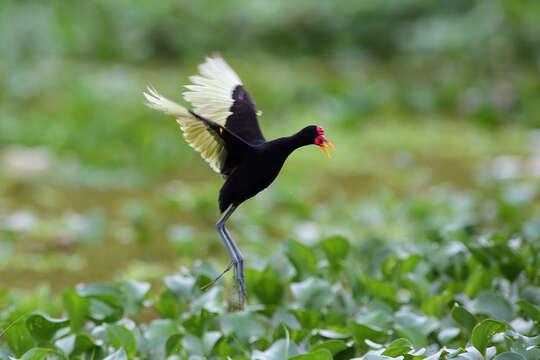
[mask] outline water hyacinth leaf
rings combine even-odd
[[[153,321],[149,324],[148,328],[144,334],[145,344],[145,353],[149,354],[153,357],[165,357],[166,353],[166,343],[171,336],[178,333],[179,329],[175,322],[169,319],[158,319]]]
[[[349,324],[350,331],[358,347],[364,347],[364,341],[367,339],[379,344],[385,343],[389,335],[384,331],[373,326],[368,326],[354,322]]]
[[[114,306],[107,302],[102,301],[96,298],[90,298],[89,316],[94,322],[99,323],[111,323],[117,321],[122,317],[123,313],[123,306]]]
[[[126,314],[134,316],[138,314],[142,305],[142,303],[151,287],[150,283],[144,282],[140,282],[132,280],[128,280],[120,283],[120,289],[125,296],[125,310]]]
[[[82,297],[74,290],[68,290],[62,295],[63,303],[69,318],[72,331],[76,332],[81,328],[89,312],[90,302],[88,298]]]
[[[267,349],[263,352],[256,350],[253,351],[252,360],[278,360],[289,359],[289,358],[300,354],[300,350],[298,346],[294,342],[287,338],[288,339],[280,339],[274,343]]]
[[[96,345],[93,341],[87,334],[82,333],[76,335],[71,355],[76,355],[87,352],[88,351],[95,347],[96,347]]]
[[[137,345],[135,337],[131,331],[122,326],[118,325],[109,325],[106,329],[111,344],[116,348],[123,348],[126,352],[127,355],[131,357],[134,356],[137,350]]]
[[[281,303],[285,292],[285,286],[270,265],[267,265],[262,272],[254,269],[250,269],[246,276],[253,280],[250,281],[250,289],[264,305],[276,305]]]
[[[350,247],[349,241],[345,237],[341,236],[333,236],[321,240],[321,246],[328,260],[333,268],[337,268],[342,260],[346,258],[349,253]]]
[[[120,348],[115,352],[106,357],[104,360],[128,360],[127,354],[123,348]]]
[[[362,282],[367,290],[374,298],[393,303],[397,302],[396,301],[396,295],[397,291],[391,283],[377,279],[368,277],[365,274],[362,278]]]
[[[169,356],[173,354],[178,354],[182,349],[182,343],[183,335],[181,334],[173,334],[167,339],[165,347],[166,351],[166,356]]]
[[[328,340],[318,344],[314,345],[310,350],[310,352],[314,352],[323,349],[325,349],[330,352],[332,356],[334,356],[339,353],[348,348],[347,344],[342,340],[332,339],[334,340]]]
[[[475,326],[472,332],[471,341],[473,345],[481,354],[485,354],[486,349],[492,337],[497,333],[505,331],[506,327],[508,327],[504,323],[490,319],[486,319],[480,323]]]
[[[172,293],[178,298],[176,299],[184,300],[190,298],[193,293],[193,290],[196,280],[194,277],[187,276],[183,276],[177,273],[176,275],[165,277],[164,281],[167,286]]]
[[[34,346],[35,342],[33,338],[28,330],[24,319],[20,319],[6,326],[3,333],[6,341],[8,345],[11,350],[17,357],[21,356]]]
[[[334,301],[335,295],[332,290],[329,282],[319,278],[311,277],[299,283],[294,283],[290,285],[291,290],[296,300],[304,307],[308,309],[318,311],[329,305]]]
[[[24,354],[20,360],[54,360],[67,359],[64,355],[57,350],[48,348],[33,348]]]
[[[305,277],[315,273],[317,269],[317,259],[313,251],[311,248],[297,241],[292,239],[288,239],[284,244],[284,251],[286,255],[295,268],[298,275],[301,279],[305,278]]]
[[[427,346],[428,342],[427,336],[432,332],[437,329],[439,325],[437,320],[419,313],[414,313],[409,311],[401,310],[395,315],[394,324],[394,328],[400,336],[410,340],[415,348],[421,348]]]
[[[469,335],[472,331],[477,322],[476,317],[460,305],[455,304],[451,311],[451,316],[455,321],[469,332]]]
[[[279,308],[273,315],[271,321],[272,327],[274,330],[279,326],[283,324],[293,330],[301,330],[302,327],[297,318],[292,314],[283,308]]]
[[[513,311],[511,303],[507,300],[498,294],[490,290],[482,291],[474,301],[474,305],[473,306],[476,313],[481,313],[489,315],[495,319],[501,321],[508,321],[512,320],[513,316]]]
[[[537,306],[527,301],[523,300],[518,300],[516,303],[521,309],[524,312],[533,320],[540,322],[540,307]]]
[[[65,327],[69,326],[69,320],[65,319],[54,319],[42,314],[33,314],[28,317],[26,321],[26,325],[30,333],[35,340],[39,344],[46,344],[50,342],[58,330]]]
[[[395,340],[387,346],[385,351],[381,354],[392,357],[397,357],[403,355],[407,353],[412,349],[412,345],[410,341],[406,339],[402,338],[400,338]]]
[[[311,351],[308,353],[299,355],[292,357],[289,358],[289,360],[332,360],[333,358],[332,354],[326,349],[320,349],[315,351]]]
[[[528,360],[520,354],[519,353],[511,352],[505,352],[500,354],[499,354],[492,359],[495,360]]]
[[[225,315],[221,319],[221,329],[225,335],[233,335],[243,344],[247,344],[264,336],[265,332],[259,321],[257,314],[253,311],[246,311],[237,312]]]
[[[96,298],[113,306],[118,307],[122,307],[122,293],[119,289],[114,286],[109,284],[99,283],[94,283],[92,284],[81,284],[77,285],[76,290],[79,296],[92,298]]]

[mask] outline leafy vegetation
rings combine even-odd
[[[0,359],[337,359],[387,359],[538,360],[540,356],[540,138],[536,128],[540,123],[538,68],[540,11],[536,2],[495,0],[461,1],[343,1],[323,4],[311,1],[162,1],[154,3],[117,1],[70,2],[0,1],[0,213]],[[235,310],[230,274],[206,291],[200,290],[228,264],[227,254],[215,232],[217,193],[222,181],[182,140],[175,122],[145,108],[141,92],[149,82],[172,98],[179,99],[179,89],[206,54],[218,50],[237,71],[262,112],[261,125],[267,138],[289,135],[308,124],[322,125],[337,149],[328,161],[318,149],[304,148],[294,153],[274,185],[240,207],[229,224],[247,260],[248,307]]]

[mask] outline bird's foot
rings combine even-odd
[[[213,280],[207,284],[202,287],[201,290],[205,290],[210,287],[212,286],[231,269],[235,265],[233,261],[231,261],[228,266],[224,269],[222,273],[219,275]]]
[[[238,305],[241,310],[247,300],[247,294],[245,284],[245,275],[243,265],[243,263],[240,263],[238,267],[238,271],[236,272],[235,283],[237,284],[237,288],[236,288],[238,296],[239,301]]]

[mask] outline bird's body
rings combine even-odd
[[[225,226],[227,220],[240,204],[266,188],[275,180],[288,156],[299,147],[312,144],[318,145],[328,154],[325,143],[333,147],[324,136],[324,129],[311,124],[292,136],[266,141],[259,127],[254,101],[245,90],[236,73],[219,57],[213,57],[198,67],[202,76],[189,77],[194,84],[186,86],[190,91],[184,93],[184,98],[193,105],[193,110],[188,110],[182,106],[163,97],[153,89],[148,89],[148,93],[144,93],[150,107],[176,117],[188,143],[200,153],[213,170],[223,175],[225,181],[219,193],[219,208],[224,215],[215,225],[231,257],[231,262],[225,270],[213,283],[232,267],[235,271],[235,281],[241,307],[246,296],[243,262],[244,258]]]

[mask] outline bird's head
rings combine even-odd
[[[331,142],[324,136],[324,129],[319,126],[312,125],[305,128],[301,131],[305,137],[307,145],[312,144],[319,146],[326,154],[330,159],[330,155],[327,148],[326,149],[326,144],[335,150],[335,148]]]

